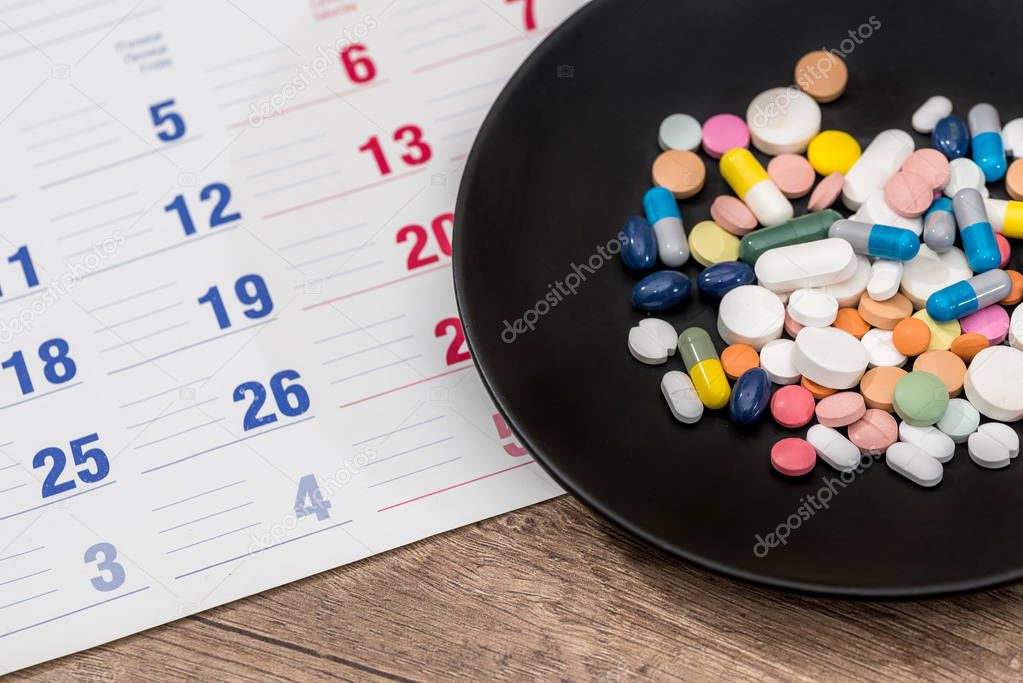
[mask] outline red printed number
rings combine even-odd
[[[340,61],[348,77],[353,83],[362,84],[373,80],[377,72],[375,64],[369,56],[364,54],[367,49],[365,45],[356,42],[340,51]]]
[[[494,423],[500,440],[503,442],[503,447],[506,453],[513,457],[522,457],[529,453],[514,440],[512,431],[501,414],[495,413],[492,417]]]
[[[449,331],[453,332],[453,337],[447,349],[446,360],[448,366],[452,366],[472,359],[465,345],[465,338],[461,322],[457,317],[451,317],[438,322],[435,328],[435,337],[440,338],[444,338],[448,336]]]
[[[399,159],[409,166],[416,166],[424,164],[432,158],[432,149],[423,138],[423,130],[417,125],[407,125],[398,129],[393,136],[394,141],[402,145],[404,152]],[[381,175],[387,175],[391,173],[392,169],[378,137],[372,135],[364,145],[358,148],[360,152],[371,152]]]
[[[529,31],[537,28],[537,24],[535,18],[535,0],[506,0],[506,3],[524,2],[524,22],[525,30]]]
[[[452,213],[445,213],[433,219],[430,231],[421,225],[413,224],[402,227],[397,233],[396,240],[399,245],[412,239],[412,246],[407,259],[407,270],[411,271],[438,262],[442,256],[450,257],[452,253],[450,234],[453,225],[454,217]],[[431,236],[435,244],[435,249],[430,249]],[[424,254],[429,249],[432,253]]]

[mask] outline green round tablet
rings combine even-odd
[[[947,387],[939,377],[931,373],[923,371],[914,371],[903,376],[895,385],[893,403],[896,413],[908,424],[919,427],[935,425],[943,416],[948,406],[949,398]]]

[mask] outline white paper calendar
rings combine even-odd
[[[451,287],[451,217],[461,171],[482,117],[516,67],[550,30],[583,3],[577,0],[0,0],[0,383],[0,672],[8,672],[97,644],[561,493],[510,435],[481,386],[463,339]]]

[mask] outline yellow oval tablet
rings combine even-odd
[[[702,221],[691,229],[688,240],[691,253],[697,262],[706,267],[722,262],[738,260],[739,248],[740,241],[738,237],[728,232],[712,221]]]
[[[957,320],[941,323],[934,321],[928,314],[924,308],[914,314],[912,317],[921,320],[927,325],[931,332],[931,339],[928,347],[928,351],[939,350],[949,350],[951,346],[952,341],[961,335],[961,328],[960,324]]]
[[[808,160],[816,172],[824,177],[836,172],[846,174],[859,158],[862,152],[860,145],[852,136],[844,132],[835,130],[828,130],[820,133],[810,141],[807,151]]]

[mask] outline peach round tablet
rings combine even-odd
[[[948,184],[950,169],[949,162],[946,156],[935,148],[923,148],[912,153],[903,164],[901,170],[913,173],[925,179],[934,191],[943,189]]]
[[[999,268],[1003,268],[1008,262],[1011,256],[1011,247],[1007,239],[1000,233],[996,233],[994,234],[1000,255],[1000,259]]]
[[[930,328],[921,320],[910,317],[899,322],[895,327],[893,333],[893,344],[900,353],[907,356],[916,356],[926,352],[929,346],[931,335]]]
[[[885,200],[889,207],[899,215],[906,218],[915,218],[924,214],[930,206],[933,200],[933,188],[928,180],[914,172],[902,171],[891,178],[886,185],[884,191]]]
[[[744,202],[736,197],[728,195],[723,195],[716,198],[710,208],[711,217],[719,226],[737,236],[743,236],[757,227],[758,223],[754,214]]]
[[[841,194],[844,184],[844,176],[837,172],[829,175],[822,180],[813,191],[808,201],[808,211],[813,212],[820,212],[832,206]]]
[[[963,334],[976,333],[982,334],[988,341],[991,346],[999,345],[1007,337],[1010,324],[1009,315],[1001,305],[992,305],[965,316],[959,320]]]
[[[795,154],[781,154],[770,161],[767,167],[768,176],[788,199],[792,199],[802,197],[809,193],[816,178],[814,170],[806,158]]]
[[[893,412],[893,400],[895,385],[907,372],[901,368],[893,366],[883,366],[868,370],[863,377],[860,384],[860,391],[868,408],[881,410],[889,412]]]
[[[846,332],[860,340],[871,329],[870,325],[866,323],[857,310],[853,308],[841,308],[838,312],[836,319],[833,326]]]
[[[785,438],[774,444],[771,450],[771,464],[781,474],[794,477],[806,475],[813,470],[817,459],[816,451],[810,443],[802,439],[796,438]]]
[[[847,391],[837,393],[821,400],[816,407],[816,416],[819,423],[827,427],[838,428],[847,426],[862,418],[866,411],[866,405],[863,396],[857,392]]]
[[[866,292],[861,296],[858,308],[858,312],[865,322],[875,327],[886,330],[893,330],[900,321],[911,316],[913,312],[913,306],[910,300],[901,293],[897,293],[890,299],[883,301],[876,301],[870,298]]]
[[[699,156],[692,152],[684,150],[671,150],[661,153],[654,162],[652,170],[653,183],[670,191],[679,199],[688,198],[698,193],[704,185],[706,173],[704,162]]]
[[[815,401],[811,393],[801,386],[792,384],[781,388],[771,397],[770,408],[774,420],[780,425],[787,428],[796,428],[801,427],[809,423],[814,416]]]
[[[978,353],[990,345],[987,339],[984,335],[976,333],[960,335],[951,342],[950,351],[958,356],[966,363],[970,363]]]
[[[759,354],[753,347],[745,344],[732,344],[725,348],[720,355],[720,361],[726,375],[730,379],[734,381],[747,371],[760,366]]]
[[[861,419],[848,426],[848,438],[866,455],[879,455],[883,453],[898,440],[898,426],[895,418],[886,411],[875,409],[868,409]]]
[[[999,304],[1013,306],[1023,301],[1023,275],[1013,269],[1004,271],[1009,275],[1012,283],[1012,287],[1009,295],[999,303]]]
[[[825,103],[833,101],[842,95],[848,82],[848,70],[842,59],[832,53],[824,51],[813,51],[803,56],[798,62],[795,68],[795,84],[819,103]]]
[[[750,133],[746,122],[739,116],[732,114],[718,114],[706,120],[702,128],[703,147],[704,151],[713,158],[718,159],[726,152],[735,148],[748,148],[750,143]]]
[[[811,393],[811,394],[815,399],[820,400],[835,394],[838,390],[820,385],[805,377],[801,377],[800,382],[800,386],[801,386]]]
[[[1019,201],[1023,200],[1023,159],[1017,158],[1009,167],[1005,179],[1007,192],[1013,199]]]
[[[926,352],[917,358],[913,365],[913,372],[928,372],[940,378],[948,390],[950,397],[957,397],[962,390],[963,384],[967,370],[965,363],[960,357],[950,351],[940,350]]]

